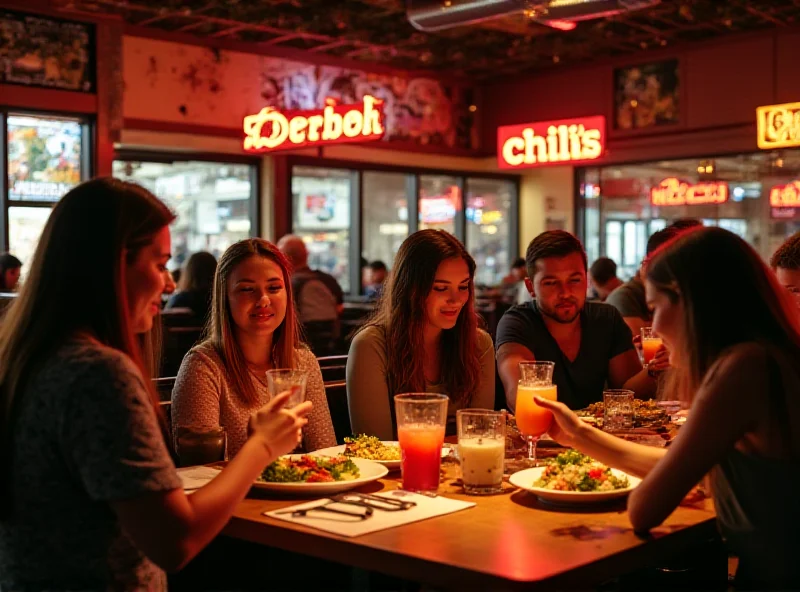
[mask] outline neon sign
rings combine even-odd
[[[384,134],[385,130],[383,122],[383,100],[365,94],[361,104],[353,105],[337,105],[334,99],[326,99],[326,106],[320,110],[311,110],[282,113],[271,107],[264,107],[259,113],[243,117],[243,129],[245,136],[242,146],[246,152],[260,153],[284,149],[292,149],[301,147],[364,141],[380,139]]]
[[[800,181],[793,181],[784,185],[780,185],[773,187],[770,191],[770,205],[774,208],[795,208],[800,207]]]
[[[728,184],[724,182],[703,182],[695,184],[690,184],[674,177],[670,177],[661,181],[658,186],[652,187],[650,191],[651,204],[655,206],[676,206],[687,205],[720,204],[724,203],[728,200],[729,192]]]
[[[757,137],[758,147],[762,149],[771,149],[796,146],[800,146],[800,103],[789,103],[777,105],[757,107]]]
[[[550,164],[583,162],[597,159],[603,154],[605,145],[605,119],[602,115],[583,118],[551,121],[500,127],[497,134],[498,167],[505,169],[528,168]]]

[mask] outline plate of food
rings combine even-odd
[[[670,421],[670,417],[665,408],[658,402],[654,400],[644,400],[634,399],[633,406],[633,416],[634,428],[644,428],[655,429],[665,427]],[[602,427],[602,423],[604,412],[604,402],[596,402],[583,409],[577,410],[576,413],[581,419],[598,427]]]
[[[523,470],[511,475],[509,480],[512,485],[532,493],[541,499],[557,503],[596,503],[624,497],[640,484],[640,479],[606,466],[575,450],[568,450],[552,459],[547,465]]]
[[[387,468],[377,463],[367,460],[342,456],[299,455],[284,455],[266,467],[262,474],[254,483],[254,487],[274,492],[308,496],[323,496],[349,490],[384,477],[388,472]]]
[[[345,438],[345,444],[314,451],[314,455],[331,456],[345,456],[349,458],[369,460],[384,466],[390,470],[399,470],[401,466],[401,450],[397,441],[383,441],[376,437],[362,434],[361,435]],[[442,457],[449,455],[449,448],[442,447]]]

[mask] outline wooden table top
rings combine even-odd
[[[477,503],[470,509],[353,538],[349,538],[266,517],[262,513],[301,503],[298,499],[278,498],[256,488],[240,505],[223,533],[229,536],[444,588],[501,590],[558,588],[590,585],[643,567],[652,566],[711,538],[716,530],[714,508],[709,500],[679,507],[665,523],[644,539],[632,531],[623,503],[610,506],[564,508],[544,504],[534,496],[504,483],[504,493],[492,496],[466,496],[456,481],[449,479],[440,486],[439,494]],[[392,473],[386,478],[357,490],[372,493],[400,488],[399,474]]]

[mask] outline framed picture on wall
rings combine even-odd
[[[667,60],[618,68],[614,70],[614,126],[616,130],[639,130],[668,125],[677,125],[680,121],[680,105],[681,99],[680,76],[680,64],[678,59]]]
[[[45,17],[8,10],[0,10],[0,83],[5,83],[44,87],[63,90],[95,93],[95,43],[94,26],[86,23]]]

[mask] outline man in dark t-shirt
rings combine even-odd
[[[656,381],[643,369],[632,343],[632,335],[616,308],[602,303],[586,302],[587,282],[587,260],[582,245],[574,236],[564,231],[548,231],[535,238],[528,247],[526,255],[527,277],[524,282],[534,301],[511,309],[501,318],[496,335],[497,365],[510,409],[515,408],[520,361],[536,360],[555,362],[553,382],[558,386],[558,399],[575,410],[596,401],[601,401],[603,388],[626,388],[634,391],[638,397],[650,397],[656,392]]]

